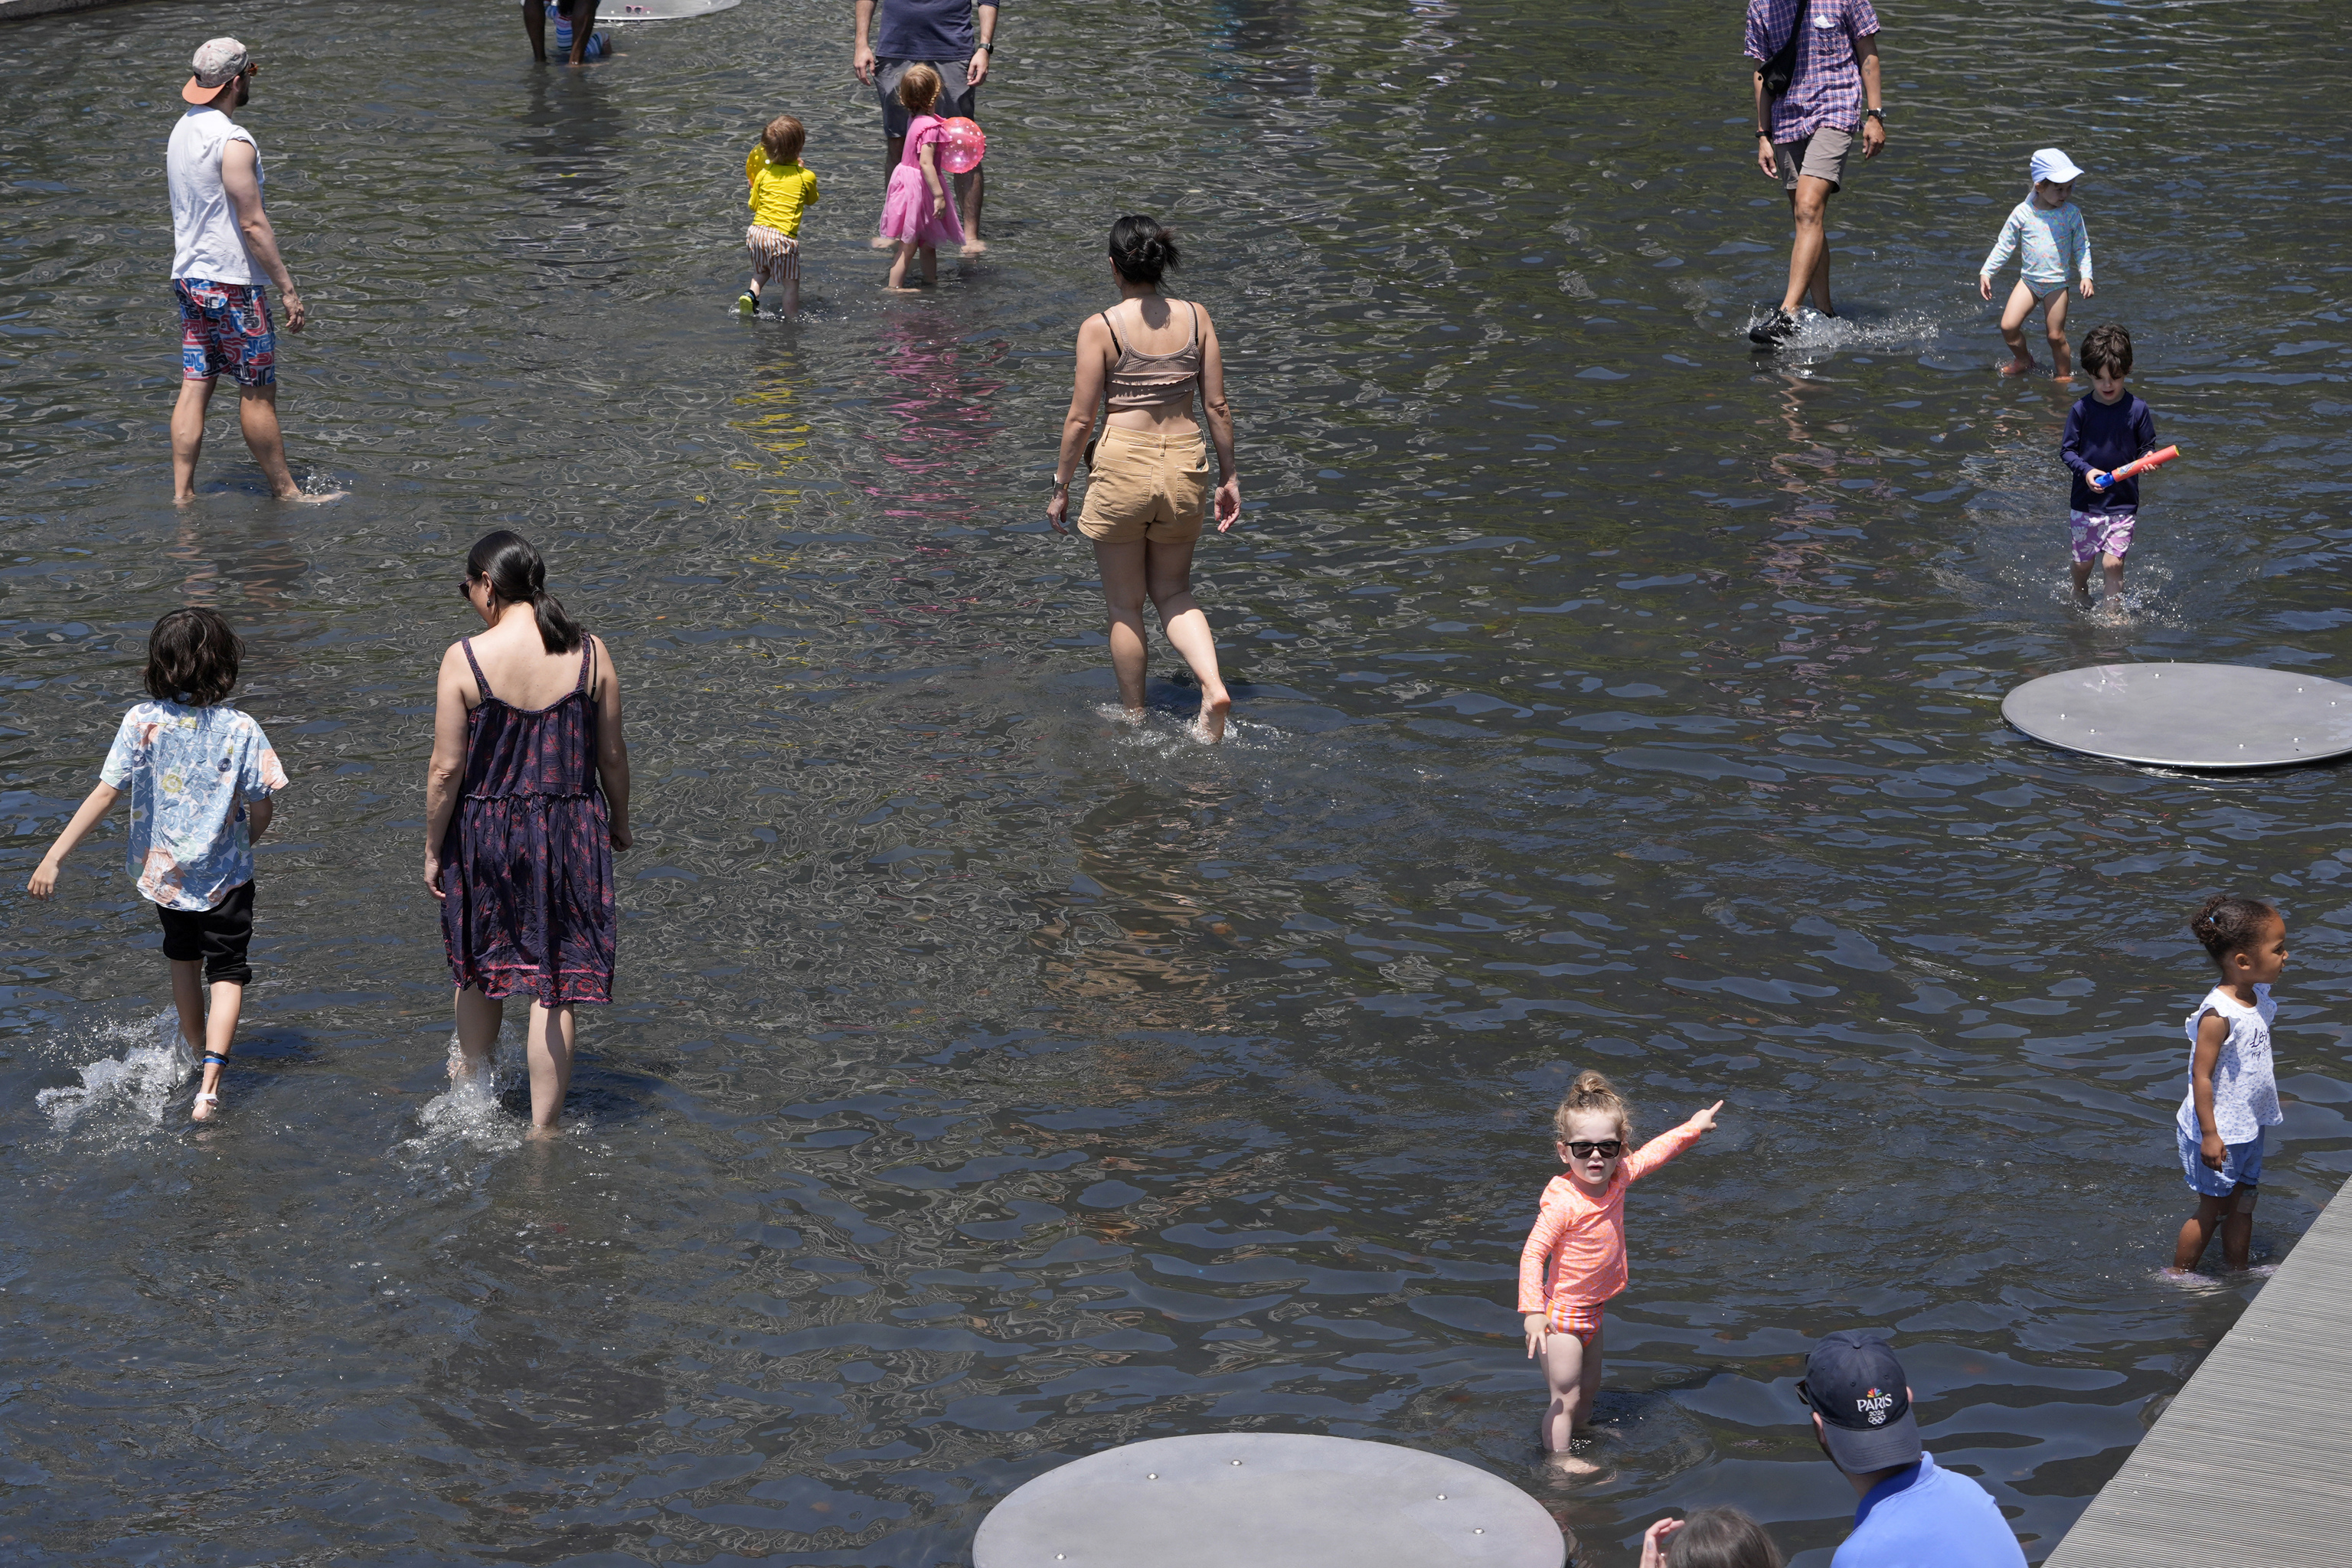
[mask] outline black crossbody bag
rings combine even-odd
[[[1794,76],[1806,23],[1809,0],[1801,0],[1789,37],[1761,70],[1762,84],[1768,98],[1777,99],[1786,94]]]

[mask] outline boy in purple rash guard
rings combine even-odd
[[[2088,581],[2094,562],[2105,565],[2105,602],[2110,615],[2121,616],[2125,558],[2131,545],[2139,498],[2137,479],[2113,479],[2109,471],[2153,450],[2158,443],[2152,414],[2146,403],[2128,393],[2124,382],[2132,366],[2132,345],[2126,330],[2112,322],[2095,329],[2084,339],[2081,358],[2094,388],[2069,410],[2060,453],[2074,475],[2070,502],[2074,593],[2079,605],[2089,605]]]

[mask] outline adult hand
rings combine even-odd
[[[59,868],[55,861],[45,858],[37,867],[27,882],[27,891],[36,899],[47,900],[54,894]]]
[[[1777,167],[1774,145],[1768,137],[1759,133],[1757,138],[1757,159],[1759,169],[1766,177],[1777,180],[1780,176]]]
[[[877,58],[869,46],[862,42],[856,47],[853,55],[853,72],[860,81],[869,86],[873,85],[875,79]]]
[[[1669,1517],[1657,1521],[1644,1532],[1640,1568],[1664,1568],[1664,1542],[1684,1528],[1685,1521]]]
[[[633,835],[625,823],[615,822],[609,826],[609,838],[613,848],[617,851],[625,852],[633,847]]]
[[[975,52],[967,62],[967,76],[969,88],[977,88],[983,82],[988,74],[993,50],[982,47]]]
[[[1525,1314],[1523,1324],[1528,1359],[1540,1359],[1544,1347],[1547,1331],[1547,1319],[1544,1313]]]
[[[1883,121],[1875,117],[1866,117],[1863,128],[1863,137],[1865,161],[1875,156],[1882,151],[1885,142],[1885,133]]]
[[[2095,297],[2095,291],[2094,280],[2087,277],[2084,277],[2081,281],[2081,291],[2084,298],[2087,299]]]
[[[437,900],[446,900],[446,894],[441,884],[441,868],[437,854],[428,849],[425,857],[423,871],[425,885]]]
[[[307,310],[301,297],[290,287],[281,291],[281,300],[286,312],[288,331],[298,333],[301,332],[307,324]]]
[[[1241,518],[1240,483],[1238,474],[1226,476],[1215,490],[1213,505],[1218,521],[1218,531],[1222,533],[1229,531]]]
[[[1066,534],[1069,531],[1065,525],[1067,516],[1069,505],[1069,495],[1066,489],[1056,489],[1045,507],[1046,519],[1058,533]]]
[[[2225,1146],[2218,1133],[2207,1133],[2201,1138],[2200,1154],[2201,1162],[2206,1167],[2218,1173],[2222,1169],[2226,1161]]]
[[[1979,274],[1980,298],[1989,302],[1992,297],[1992,285],[1990,276],[1987,274]]]
[[[1716,1104],[1697,1113],[1691,1119],[1691,1122],[1702,1130],[1711,1130],[1715,1123],[1716,1115],[1721,1109],[1725,1101],[1718,1100]]]

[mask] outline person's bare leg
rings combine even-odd
[[[936,287],[938,279],[938,266],[936,247],[923,245],[919,249],[924,284]]]
[[[1189,541],[1177,544],[1146,544],[1147,584],[1168,640],[1186,659],[1202,689],[1202,700],[1198,721],[1201,736],[1213,743],[1222,739],[1232,698],[1223,683],[1211,625],[1191,593],[1189,576],[1195,544]]]
[[[2105,554],[2102,561],[2105,579],[2105,605],[2110,614],[2120,616],[2124,613],[2123,587],[2125,574],[2125,562],[2122,557],[2112,554]]]
[[[1599,1361],[1596,1345],[1591,1352],[1574,1334],[1554,1331],[1546,1336],[1543,1359],[1549,1398],[1541,1435],[1549,1461],[1554,1468],[1570,1474],[1589,1474],[1596,1468],[1590,1461],[1572,1457],[1570,1451],[1573,1436],[1589,1410],[1587,1386],[1597,1387]]]
[[[470,1080],[485,1080],[489,1072],[503,1016],[503,1001],[488,997],[478,988],[470,986],[456,991],[454,1003],[459,1057],[449,1065],[453,1085]]]
[[[552,1131],[560,1120],[573,1068],[575,1036],[574,1007],[565,1003],[551,1008],[534,1002],[530,1010],[527,1055],[530,1074],[533,1128],[540,1131]]]
[[[1108,611],[1110,653],[1121,706],[1129,718],[1140,718],[1145,710],[1147,645],[1141,608],[1147,595],[1147,545],[1141,540],[1116,544],[1096,540],[1094,547]]]
[[[594,26],[599,0],[573,0],[572,16],[573,41],[568,62],[574,65],[584,65],[586,52]]]
[[[205,1026],[205,1053],[224,1058],[230,1055],[241,1012],[243,984],[219,980],[209,984],[210,1007]],[[199,1093],[217,1096],[224,1067],[221,1062],[205,1063]],[[192,1110],[192,1120],[209,1120],[218,1111],[217,1100],[208,1101],[199,1098]],[[200,967],[191,963],[191,970]]]
[[[285,459],[282,435],[275,405],[275,385],[239,387],[239,412],[241,427],[247,443],[278,500],[299,500],[303,492],[292,479]]]
[[[2078,604],[2089,604],[2089,583],[2094,563],[2084,561],[2076,561],[2072,563],[2072,572],[2074,593]]]
[[[2177,1242],[2173,1267],[2176,1271],[2188,1272],[2197,1267],[2221,1219],[2227,1199],[2200,1194],[2199,1208],[2182,1225]]]
[[[2222,1222],[2221,1232],[2224,1266],[2231,1271],[2243,1271],[2250,1264],[2253,1211],[2259,1189],[2241,1184],[2227,1202],[2231,1207]]]
[[[800,279],[796,270],[778,286],[781,303],[777,306],[780,315],[788,318],[796,316],[800,304]]]
[[[954,176],[954,184],[965,237],[961,254],[970,257],[982,254],[988,249],[981,236],[981,221],[984,202],[985,169],[982,166]]]
[[[903,155],[904,135],[886,135],[886,154],[884,165],[884,179],[886,190],[889,180]],[[889,249],[896,242],[887,237],[877,234],[869,243],[871,249]]]
[[[1825,196],[1822,224],[1823,240],[1810,285],[1810,295],[1815,309],[1825,317],[1832,317],[1836,314],[1831,296],[1831,249],[1826,239],[1826,200]]]
[[[2052,356],[2053,380],[2062,383],[2073,381],[2073,368],[2070,344],[2065,329],[2068,312],[2069,291],[2062,288],[2052,296],[2045,319],[2045,331]]]
[[[894,291],[907,291],[904,281],[908,263],[916,248],[910,241],[897,244],[897,251],[886,279],[886,289]]]
[[[2021,375],[2031,373],[2035,367],[2031,356],[2022,330],[2022,324],[2034,303],[2031,288],[2021,280],[2014,287],[2004,307],[1999,329],[2012,355],[2011,363],[2001,368],[2003,375]]]
[[[176,504],[194,500],[194,479],[202,447],[205,416],[215,379],[183,379],[170,425],[173,470],[173,498]]]
[[[1792,243],[1787,289],[1780,309],[1793,316],[1810,290],[1816,294],[1815,304],[1827,314],[1828,286],[1827,246],[1824,235],[1824,215],[1830,183],[1816,176],[1801,176],[1795,190],[1789,194],[1792,216]]]
[[[545,26],[543,0],[520,0],[524,26],[531,46],[535,60],[539,63],[546,63],[545,40]]]

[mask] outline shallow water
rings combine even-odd
[[[1526,1484],[1607,1565],[1664,1507],[1738,1501],[1819,1568],[1851,1509],[1791,1391],[1811,1337],[1857,1322],[1895,1331],[1938,1459],[1982,1477],[2040,1560],[2253,1288],[2159,1279],[2184,1203],[2168,1126],[2201,964],[2181,927],[2195,897],[2224,883],[2275,894],[2293,922],[2278,1038],[2289,1118],[2273,1136],[2256,1250],[2274,1261],[2352,1166],[2340,1000],[2352,957],[2336,773],[2197,780],[2063,758],[2003,729],[1997,699],[2020,679],[2099,658],[2210,658],[2340,673],[2347,412],[2345,51],[2326,11],[2273,3],[2092,6],[2055,42],[2039,7],[1962,3],[1887,19],[1895,143],[1832,206],[1843,319],[1759,363],[1738,334],[1781,269],[1781,199],[1747,163],[1736,7],[1680,3],[1552,23],[1533,5],[1171,4],[1012,12],[987,109],[993,253],[921,298],[887,298],[866,249],[879,148],[833,12],[759,0],[705,20],[625,29],[620,58],[579,79],[530,66],[510,6],[323,5],[122,8],[0,30],[0,66],[42,83],[0,124],[7,865],[20,881],[91,779],[157,613],[212,603],[252,639],[244,692],[297,780],[261,860],[257,969],[223,1121],[194,1131],[168,1044],[154,923],[102,842],[72,861],[56,904],[8,900],[0,1092],[8,1561],[961,1563],[984,1511],[1026,1477],[1108,1443],[1234,1426],[1362,1435],[1448,1452]],[[616,1005],[586,1017],[572,1133],[529,1143],[513,1107],[446,1096],[447,979],[416,856],[436,655],[467,626],[451,591],[467,542],[502,523],[540,540],[565,598],[622,661],[638,788]],[[1099,235],[1130,207],[1173,216],[1227,346],[1244,446],[1247,527],[1202,549],[1201,580],[1240,693],[1232,743],[1199,747],[1173,678],[1140,730],[1112,722],[1090,558],[1039,521],[1076,323],[1106,301]],[[192,41],[226,28],[254,46],[270,204],[317,325],[280,345],[293,459],[352,500],[279,510],[216,413],[197,507],[171,509],[163,425],[176,377],[161,152]],[[2151,481],[2121,623],[2068,606],[2057,436],[2068,394],[2001,379],[1973,273],[2038,144],[2074,153],[2104,287],[2074,321],[2126,321],[2161,431],[2189,456]],[[1626,1083],[1653,1131],[1723,1095],[1722,1129],[1633,1196],[1632,1289],[1611,1310],[1599,1483],[1545,1479],[1509,1281],[1548,1163],[1545,1111],[1583,1066]],[[739,321],[741,156],[757,122],[789,109],[822,178],[799,325]]]

